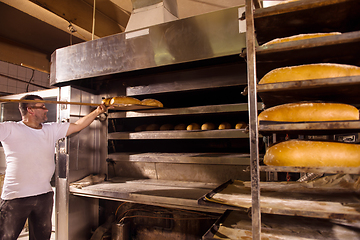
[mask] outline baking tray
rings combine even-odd
[[[221,223],[223,223],[225,221],[232,211],[233,210],[226,210],[222,216],[220,216],[208,231],[202,236],[202,240],[214,240],[217,238],[214,238],[215,235],[218,231]]]
[[[276,240],[282,240],[295,239],[299,240],[318,239],[336,239],[340,240],[356,239],[360,239],[360,228],[358,221],[349,221],[338,219],[334,220],[311,218],[296,216],[289,216],[270,214],[262,214],[261,219],[261,239]],[[227,210],[211,227],[202,237],[202,240],[229,239],[252,239],[252,222],[251,217],[247,214],[239,211]]]
[[[200,198],[198,199],[198,203],[199,205],[203,205],[211,207],[215,207],[220,209],[229,210],[227,209],[234,210],[249,212],[249,208],[234,206],[229,205],[211,201],[210,199],[217,193],[219,193],[223,191],[227,186],[234,183],[234,180],[228,180],[228,181],[222,184],[213,190],[208,193],[204,195]]]
[[[295,191],[296,189],[289,194],[289,189],[285,191],[268,189],[264,188],[262,192],[260,200],[261,212],[275,214],[293,216],[312,217],[326,219],[332,219],[337,218],[351,220],[360,221],[360,211],[359,194],[350,191],[346,192],[328,191],[311,192]],[[229,180],[215,189],[201,197],[198,201],[198,205],[205,205],[222,209],[250,212],[252,206],[251,191],[251,187],[246,186],[246,182]],[[217,198],[213,197],[218,194]]]

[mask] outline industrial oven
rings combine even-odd
[[[164,104],[164,108],[142,109],[110,109],[107,114],[98,118],[90,127],[59,142],[58,146],[56,180],[56,239],[88,239],[92,236],[107,238],[102,232],[114,223],[127,224],[127,230],[122,229],[122,239],[132,236],[137,239],[154,239],[165,235],[169,239],[198,239],[225,210],[220,206],[199,205],[198,199],[229,179],[250,180],[249,163],[249,135],[247,130],[248,116],[247,96],[242,93],[246,87],[246,61],[238,55],[245,49],[245,33],[244,6],[219,11],[160,24],[119,34],[56,50],[52,55],[50,82],[59,89],[58,100],[63,101],[101,103],[102,99],[118,96],[130,96],[140,100],[149,98],[159,100]],[[68,121],[72,122],[91,111],[91,107],[62,104],[58,106],[58,121]],[[171,129],[159,130],[162,125],[192,124],[213,123],[217,128],[209,130],[196,129],[192,131]],[[225,121],[232,126],[228,129],[219,130],[218,126]],[[142,125],[153,125],[152,129],[137,130]],[[244,123],[239,129],[234,128],[237,123]],[[161,214],[155,222],[153,213]]]

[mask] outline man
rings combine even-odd
[[[54,156],[56,140],[63,138],[81,130],[90,125],[95,118],[100,114],[105,112],[108,109],[103,105],[98,106],[96,110],[78,120],[74,123],[46,123],[48,111],[44,103],[32,103],[20,102],[19,109],[22,117],[22,121],[16,122],[6,122],[0,123],[0,138],[5,152],[7,165],[0,205],[0,240],[16,240],[21,232],[27,219],[28,219],[30,240],[43,240],[50,239],[52,226],[51,219],[53,204],[53,193],[50,182],[55,169]],[[27,95],[22,98],[24,100],[42,100],[42,98],[36,95]]]

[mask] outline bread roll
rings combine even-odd
[[[259,82],[259,84],[263,84],[283,82],[296,81],[316,79],[330,78],[360,75],[360,67],[350,65],[340,64],[323,63],[319,64],[313,64],[303,65],[288,67],[278,68],[271,71],[266,74]]]
[[[235,125],[235,129],[243,129],[247,127],[247,123],[243,122],[239,122]]]
[[[163,107],[163,105],[160,101],[153,99],[143,99],[141,102],[142,105],[150,106],[159,107]]]
[[[173,130],[174,129],[174,125],[172,124],[164,124],[160,126],[160,131],[164,131]]]
[[[259,114],[258,119],[260,121],[271,121],[294,122],[321,121],[336,121],[355,120],[359,120],[359,110],[353,106],[345,104],[337,103],[289,103],[272,107],[265,110]]]
[[[105,106],[110,106],[110,101],[111,103],[112,98],[106,98],[102,100],[102,104],[107,105]]]
[[[189,131],[194,130],[200,130],[200,125],[197,123],[190,123],[192,124],[188,125],[186,129]]]
[[[231,124],[227,122],[222,122],[224,123],[221,123],[218,127],[219,130],[226,129],[231,129]]]
[[[120,96],[116,97],[113,97],[110,102],[110,105],[115,105],[132,104],[141,105],[141,101],[135,98],[124,96]]]
[[[288,37],[281,38],[277,38],[270,41],[262,45],[263,46],[265,46],[273,44],[288,42],[300,40],[315,38],[323,37],[328,36],[339,35],[342,33],[338,32],[334,32],[330,33],[320,33],[302,34],[296,35]]]
[[[329,142],[297,140],[291,140],[279,143],[268,148],[264,157],[264,161],[265,165],[282,166],[317,167],[360,167],[360,145],[351,143]]]
[[[135,129],[136,132],[143,131],[145,131],[147,126],[149,126],[145,124],[143,125],[137,126]]]
[[[177,124],[174,128],[174,130],[186,130],[187,128],[188,127],[184,124]]]
[[[201,130],[214,130],[215,129],[215,125],[212,123],[208,122],[203,124],[202,123]]]
[[[151,124],[146,127],[146,131],[158,131],[160,129],[160,125],[158,124]]]

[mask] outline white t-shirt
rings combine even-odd
[[[0,123],[0,137],[4,150],[7,164],[3,188],[1,198],[6,200],[37,195],[46,193],[52,190],[50,182],[55,169],[55,163],[54,159],[55,147],[57,140],[65,137],[70,123],[44,123],[41,129],[35,129],[27,126],[21,122],[8,122]]]

